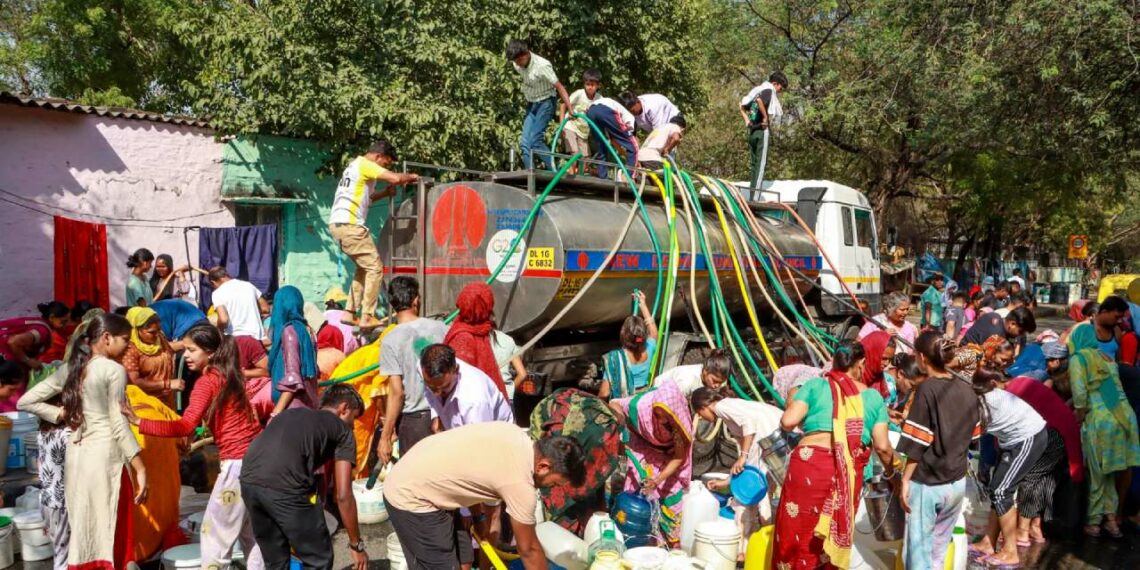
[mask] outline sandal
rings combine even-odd
[[[1086,525],[1084,528],[1084,534],[1089,537],[1095,538],[1099,538],[1101,535],[1101,530],[1099,526]]]
[[[988,568],[993,568],[1005,570],[1010,570],[1020,568],[1020,561],[1011,563],[1003,562],[997,559],[997,553],[995,553],[978,560]]]
[[[1026,539],[1026,540],[1019,539],[1016,541],[1016,545],[1020,548],[1026,548],[1030,547],[1032,543],[1030,540]]]
[[[1110,525],[1106,522],[1103,527],[1105,532],[1112,538],[1116,539],[1120,539],[1124,536],[1122,531],[1119,526],[1114,522]]]

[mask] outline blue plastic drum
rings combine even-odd
[[[639,493],[627,491],[617,495],[611,515],[621,533],[627,537],[654,534],[653,522],[654,516],[652,503]]]

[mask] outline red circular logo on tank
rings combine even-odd
[[[466,186],[455,186],[443,192],[432,214],[432,236],[437,246],[446,247],[450,253],[461,253],[478,247],[485,235],[486,217],[486,210],[480,195],[473,189]]]

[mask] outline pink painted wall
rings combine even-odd
[[[124,264],[128,255],[139,247],[173,255],[176,265],[186,263],[183,226],[233,226],[234,216],[220,201],[223,144],[215,141],[211,130],[142,120],[131,120],[0,104],[0,317],[36,314],[36,304],[53,298],[53,217],[10,203],[14,202],[53,214],[90,222],[107,224],[109,285],[112,308],[124,304],[124,290],[129,271]],[[197,232],[189,233],[190,259],[198,260]]]

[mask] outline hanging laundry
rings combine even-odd
[[[224,266],[232,277],[250,282],[263,292],[272,294],[278,287],[278,248],[277,225],[267,225],[221,228],[200,228],[199,233],[199,266],[207,270],[216,266]],[[202,275],[201,280],[202,285],[199,305],[204,311],[210,307],[212,290],[207,279]]]

